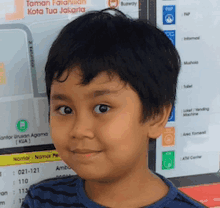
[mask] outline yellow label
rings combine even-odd
[[[23,153],[19,154],[1,155],[0,158],[0,166],[7,166],[18,165],[34,163],[40,163],[57,161],[61,161],[61,159],[59,156],[57,151],[42,151],[44,152],[39,152]]]
[[[0,85],[5,85],[6,83],[6,73],[4,65],[4,63],[0,62]]]

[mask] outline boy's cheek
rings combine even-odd
[[[66,150],[68,146],[69,145],[64,142],[66,141],[62,141],[64,140],[58,136],[60,135],[52,135],[52,141],[56,149],[56,151],[57,151],[62,154],[63,151],[67,151]]]
[[[64,142],[62,138],[61,139],[62,135],[62,132],[61,132],[59,127],[54,125],[54,123],[53,121],[50,125],[50,133],[52,140],[55,145],[58,143],[59,145],[59,141],[60,141]]]

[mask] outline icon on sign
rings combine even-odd
[[[20,129],[25,129],[25,123],[26,122],[22,121],[20,123]]]
[[[172,111],[168,120],[168,122],[172,122],[175,121],[175,106],[174,106]]]
[[[169,14],[165,16],[165,21],[169,24],[171,24],[174,20],[174,16],[171,14]]]
[[[175,46],[175,30],[165,30],[164,32],[169,39],[170,39],[174,46]]]
[[[162,170],[174,169],[175,165],[175,152],[173,151],[169,151],[171,152],[162,152]]]
[[[6,13],[5,15],[5,19],[8,20],[16,20],[23,19],[25,14],[24,13],[24,8],[25,4],[24,0],[14,0],[14,8],[17,10],[13,13],[8,13],[10,14]],[[8,6],[10,5],[12,4],[8,4]],[[9,1],[4,1],[7,2]]]
[[[175,128],[173,127],[168,127],[167,129],[166,127],[162,134],[162,145],[163,147],[167,147],[174,146],[175,144]]]
[[[18,131],[23,132],[27,131],[28,127],[29,126],[27,121],[25,120],[21,120],[17,122],[16,126]]]
[[[173,5],[171,6],[163,6],[163,24],[167,25],[166,24],[170,25],[171,24],[175,24],[175,6]]]
[[[114,8],[118,7],[119,3],[119,0],[108,0],[108,7]]]

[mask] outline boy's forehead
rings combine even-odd
[[[124,85],[124,83],[120,80],[119,76],[115,75],[110,78],[107,72],[103,72],[98,75],[91,81],[88,85],[84,86],[79,85],[82,80],[82,76],[81,76],[79,71],[75,70],[70,72],[68,77],[65,82],[61,82],[55,81],[52,83],[51,90],[51,95],[56,93],[61,93],[70,91],[74,91],[77,89],[83,88],[84,89],[86,93],[86,97],[91,98],[98,97],[99,95],[110,94],[116,94],[120,92],[118,91],[124,91],[123,88],[127,87],[128,84]],[[61,76],[60,80],[65,80],[67,73],[66,73]]]
[[[112,89],[115,88],[120,88],[121,85],[124,85],[120,78],[117,74],[115,74],[110,77],[107,73],[108,72],[102,72],[95,77],[93,79],[89,84],[84,87],[86,88],[101,87],[105,88],[107,87]],[[79,84],[82,82],[82,77],[81,70],[77,68],[76,69],[71,71],[69,74],[65,71],[60,78],[61,81],[65,80],[67,81],[63,82],[59,82],[55,80],[53,80],[51,88],[58,88],[66,85],[70,85],[74,87],[83,87]],[[68,74],[68,78],[66,79],[66,78]]]

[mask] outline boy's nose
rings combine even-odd
[[[94,126],[92,120],[87,117],[81,117],[80,119],[76,119],[76,121],[74,121],[70,131],[71,137],[77,138],[79,139],[87,137],[88,138],[92,138],[94,137],[93,130]]]

